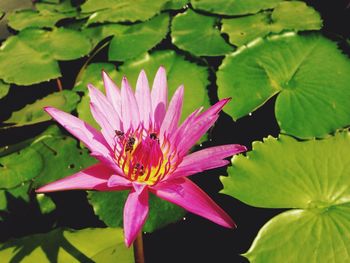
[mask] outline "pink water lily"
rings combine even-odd
[[[143,226],[149,212],[148,197],[150,192],[161,198],[178,205],[191,212],[208,219],[222,226],[230,228],[235,226],[233,221],[211,198],[191,181],[187,177],[193,174],[226,165],[230,162],[224,159],[247,149],[243,146],[234,144],[212,147],[188,154],[189,150],[214,123],[218,118],[220,110],[230,99],[223,99],[204,112],[201,108],[191,113],[182,124],[178,127],[183,101],[184,87],[180,86],[175,92],[168,106],[168,92],[165,68],[160,67],[155,77],[151,91],[144,71],[140,72],[134,94],[126,78],[122,82],[120,90],[104,71],[103,76],[106,96],[93,86],[89,84],[90,106],[93,116],[102,129],[99,131],[83,121],[69,114],[51,107],[46,107],[45,111],[49,114],[72,134],[84,143],[99,162],[75,174],[43,186],[36,192],[48,192],[77,189],[108,191],[130,190],[128,197],[125,204],[123,217],[125,240],[126,245],[130,246]]]

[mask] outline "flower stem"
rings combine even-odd
[[[145,263],[144,256],[143,239],[142,231],[140,231],[137,236],[133,244],[134,251],[134,255],[135,263]]]
[[[56,80],[57,82],[57,86],[59,91],[62,91],[63,90],[61,81],[58,77]]]

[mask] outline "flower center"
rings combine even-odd
[[[135,130],[130,129],[126,132],[119,131],[115,131],[116,137],[115,156],[118,166],[121,167],[124,173],[130,180],[144,183],[149,185],[153,185],[160,181],[166,175],[175,169],[179,163],[175,150],[170,153],[170,146],[169,141],[165,137],[161,143],[157,133],[157,132],[145,130],[142,126]]]

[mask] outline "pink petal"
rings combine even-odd
[[[117,113],[121,116],[121,96],[119,88],[117,86],[108,75],[106,72],[102,71],[103,80],[107,98],[109,102],[110,102]]]
[[[140,113],[140,119],[143,123],[145,128],[147,129],[149,128],[150,120],[153,122],[151,99],[150,91],[149,86],[148,79],[143,69],[140,73],[137,81],[135,95],[138,106]]]
[[[107,182],[109,177],[115,172],[108,167],[104,165],[99,163],[80,171],[73,175],[69,176],[48,184],[36,190],[38,193],[59,191],[64,190],[73,190],[77,189],[92,190],[99,190],[101,191],[108,190]]]
[[[131,181],[126,178],[126,177],[118,175],[111,175],[113,176],[109,177],[107,185],[109,186],[107,187],[117,187],[121,186],[130,187],[132,185]]]
[[[174,132],[178,125],[179,120],[181,116],[183,101],[184,91],[184,87],[182,84],[175,92],[171,100],[167,111],[162,124],[161,127],[160,132],[161,140],[165,133],[167,134],[171,134]]]
[[[149,188],[154,194],[163,199],[173,203],[182,207],[188,211],[208,219],[222,226],[230,228],[235,227],[235,224],[231,218],[203,191],[197,186],[193,182],[186,178],[177,178],[179,179],[170,180],[166,182],[157,184],[153,188]]]
[[[90,104],[90,109],[93,116],[95,120],[98,120],[98,122],[101,128],[101,131],[105,139],[109,145],[111,149],[114,149],[115,144],[115,131],[105,116],[95,104],[91,103]]]
[[[154,120],[156,127],[160,128],[162,122],[164,118],[166,112],[167,102],[168,91],[167,84],[166,73],[164,67],[160,67],[157,72],[154,80],[151,93],[152,107],[154,114]]]
[[[131,127],[135,129],[138,127],[139,123],[139,111],[137,103],[135,97],[127,80],[124,76],[122,82],[121,94],[122,102],[122,113],[123,125],[124,131],[126,131]]]
[[[125,204],[123,218],[124,226],[125,244],[129,247],[135,239],[137,235],[141,230],[146,220],[149,211],[148,198],[148,193],[147,186],[143,185],[135,184],[134,189],[130,192]]]
[[[44,107],[45,111],[53,118],[58,122],[73,135],[80,140],[89,148],[91,152],[95,152],[97,156],[98,155],[103,157],[109,158],[110,154],[110,149],[104,138],[101,133],[94,128],[88,124],[72,115],[59,110],[52,107]]]
[[[224,145],[220,146],[212,147],[195,152],[184,157],[184,158],[178,167],[175,172],[168,177],[172,179],[182,176],[187,176],[207,170],[212,169],[226,165],[230,162],[223,159],[242,152],[246,151],[247,149],[246,147],[241,145],[235,144],[230,145]]]
[[[98,110],[101,113],[94,116],[94,117],[101,127],[103,129],[105,129],[111,127],[113,131],[117,130],[121,130],[121,122],[119,114],[118,114],[110,103],[102,92],[95,88],[93,85],[89,84],[88,86],[90,98],[90,103],[94,105]],[[109,124],[109,127],[104,127],[103,122],[104,124],[106,120]],[[105,120],[105,121],[101,119],[102,118],[106,119]]]
[[[219,117],[219,113],[224,106],[230,99],[223,99],[211,107],[206,111],[192,119],[190,122],[186,123],[186,125],[177,131],[179,133],[178,136],[181,140],[177,142],[177,148],[180,149],[179,154],[181,156],[185,155],[192,146],[201,138],[216,121]]]

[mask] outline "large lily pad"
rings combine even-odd
[[[323,140],[298,141],[291,137],[282,135],[277,139],[270,137],[263,142],[253,142],[253,150],[245,156],[241,155],[233,157],[232,166],[228,171],[230,177],[222,178],[224,186],[223,193],[231,195],[248,204],[254,206],[268,208],[295,208],[277,216],[267,223],[260,231],[249,251],[245,254],[251,262],[308,262],[311,258],[313,262],[345,262],[350,260],[348,243],[350,235],[350,170],[349,161],[350,133],[345,131]]]
[[[147,74],[150,83],[152,83],[159,66],[164,66],[167,72],[168,85],[169,91],[169,98],[173,95],[174,91],[182,84],[185,86],[184,101],[184,105],[182,115],[182,120],[195,110],[201,106],[205,107],[210,105],[206,87],[209,85],[207,68],[190,62],[186,60],[181,56],[177,55],[174,51],[159,51],[151,54],[146,54],[134,60],[126,61],[118,70],[119,74],[117,84],[121,83],[121,79],[124,74],[127,77],[131,85],[135,87],[137,78],[140,71],[144,69]]]
[[[34,235],[9,241],[0,246],[0,257],[5,262],[93,262],[118,262],[133,263],[133,250],[125,247],[124,242],[123,233],[121,229],[117,228],[92,228],[77,231],[73,230],[56,229],[48,233]]]
[[[233,50],[233,49],[224,39],[220,34],[217,23],[217,18],[198,14],[189,9],[185,13],[181,13],[175,16],[172,22],[171,31],[172,42],[181,49],[188,51],[197,56],[214,56],[223,55]],[[197,25],[192,27],[188,25]]]
[[[322,26],[322,21],[320,15],[312,7],[308,7],[304,2],[296,1],[286,1],[278,4],[273,11],[267,11],[253,15],[236,18],[222,20],[222,32],[227,33],[229,36],[230,43],[240,46],[249,42],[259,37],[263,37],[271,33],[279,33],[284,30],[293,30],[297,31],[308,30],[319,30]]]
[[[278,3],[283,0],[263,0],[265,1],[257,0],[220,0],[216,1],[208,0],[191,0],[191,3],[194,8],[212,13],[224,15],[236,15],[253,14],[258,12],[262,10],[274,8]]]
[[[14,83],[20,85],[29,85],[53,79],[61,76],[59,66],[56,60],[72,60],[84,56],[90,52],[91,44],[87,37],[76,31],[62,28],[56,28],[51,31],[30,28],[22,31],[17,35],[8,38],[2,45],[0,49],[0,78],[9,83]]]
[[[98,215],[100,219],[104,221],[108,226],[113,227],[123,227],[123,210],[126,199],[128,195],[128,191],[117,191],[115,192],[89,192],[89,201],[93,207],[96,215]],[[143,231],[152,232],[171,223],[175,222],[179,220],[184,216],[185,212],[183,209],[173,204],[156,197],[151,194],[149,199],[150,209],[149,215],[147,220],[144,226]]]
[[[52,106],[68,112],[72,111],[76,106],[80,98],[76,93],[68,90],[62,90],[64,91],[54,93],[47,96],[33,103],[26,106],[20,110],[12,113],[10,118],[3,123],[8,124],[14,124],[10,127],[16,127],[34,124],[50,120],[52,118],[42,109],[46,106]]]
[[[82,13],[92,13],[87,22],[89,24],[93,23],[112,22],[127,22],[144,21],[152,17],[161,11],[162,7],[169,1],[167,0],[157,0],[153,1],[141,0],[130,1],[126,0],[121,0],[117,1],[111,0],[87,0],[81,7]]]
[[[350,100],[350,90],[348,86],[350,79],[350,61],[338,48],[336,44],[321,35],[315,34],[301,36],[290,33],[282,36],[271,37],[243,48],[225,58],[217,74],[218,93],[220,98],[227,97],[233,97],[235,102],[226,106],[225,110],[235,119],[246,115],[262,105],[273,96],[279,93],[275,106],[276,117],[282,132],[296,136],[300,138],[321,137],[340,128],[350,124],[350,108],[347,104]]]

